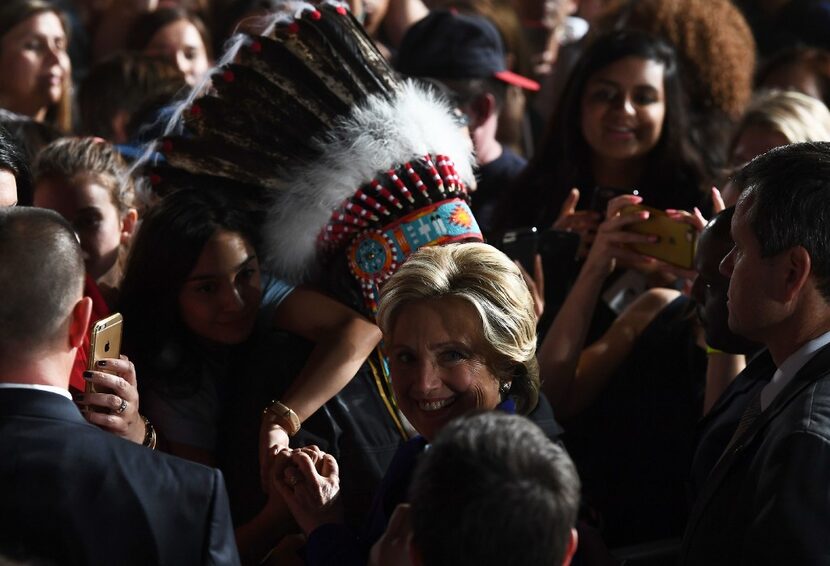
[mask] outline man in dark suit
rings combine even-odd
[[[0,449],[0,555],[26,559],[43,558],[61,564],[239,564],[223,480],[219,471],[155,452],[105,432],[84,420],[66,389],[77,348],[82,344],[91,312],[91,300],[82,296],[84,266],[78,242],[72,228],[56,213],[38,208],[0,209]]]
[[[729,279],[729,329],[766,346],[768,351],[749,364],[743,374],[767,381],[748,401],[745,395],[739,424],[701,489],[687,527],[681,553],[681,564],[830,564],[830,428],[830,227],[830,143],[806,143],[779,147],[750,162],[733,180],[743,191],[730,226],[735,245],[720,266]]]

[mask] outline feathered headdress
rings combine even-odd
[[[206,84],[186,101],[178,113],[179,135],[168,135],[156,145],[166,159],[166,170],[159,170],[153,179],[176,187],[207,176],[235,191],[259,190],[269,204],[264,230],[265,263],[277,276],[300,283],[335,254],[347,252],[350,270],[361,286],[368,308],[374,313],[379,286],[411,252],[422,246],[482,237],[467,203],[467,187],[474,181],[472,145],[445,102],[423,86],[399,79],[343,3],[328,1],[318,5],[295,1],[270,18],[261,36],[240,35]]]

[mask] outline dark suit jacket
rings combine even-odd
[[[238,564],[239,560],[233,535],[223,478],[217,470],[158,453],[105,432],[85,421],[73,402],[54,393],[20,389],[0,389],[0,554],[47,558],[59,564]]]
[[[704,485],[692,511],[681,549],[681,564],[719,565],[760,564],[830,564],[830,345],[820,350],[779,394],[744,435],[715,466]],[[763,358],[752,362],[745,371],[757,371],[756,363],[764,363]]]
[[[690,471],[689,486],[690,498],[692,502],[696,500],[706,480],[728,444],[736,429],[741,416],[754,395],[767,384],[776,369],[768,351],[765,350],[752,359],[751,365],[731,382],[714,404],[710,410],[696,425],[693,446],[695,447]]]

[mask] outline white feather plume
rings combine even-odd
[[[406,81],[392,97],[371,96],[342,119],[322,138],[315,142],[321,150],[323,158],[299,167],[286,176],[286,187],[277,194],[269,213],[263,232],[266,264],[275,275],[295,283],[304,282],[317,264],[317,237],[328,221],[333,211],[362,186],[382,173],[428,154],[446,155],[454,161],[459,177],[468,187],[474,180],[473,166],[475,161],[469,136],[454,122],[449,105],[435,94],[411,81]]]

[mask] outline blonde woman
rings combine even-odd
[[[339,475],[336,460],[314,447],[279,452],[278,474],[271,478],[273,486],[285,499],[300,527],[308,536],[308,564],[328,564],[333,551],[339,564],[349,564],[381,536],[396,506],[404,501],[415,462],[430,441],[453,419],[480,409],[524,413],[541,426],[548,436],[556,439],[560,430],[553,420],[548,404],[539,394],[539,371],[536,359],[536,319],[533,301],[520,270],[505,254],[482,242],[449,245],[422,247],[410,257],[382,288],[377,321],[383,333],[392,384],[398,406],[418,434],[400,447],[380,486],[365,537],[361,540],[339,538],[347,531],[341,520],[336,495],[339,490]]]
[[[757,93],[742,117],[733,134],[729,149],[729,163],[735,167],[742,166],[757,156],[775,147],[795,143],[811,141],[830,141],[830,111],[821,100],[793,90],[768,90]],[[738,194],[730,183],[725,187],[723,197],[727,206],[735,205]]]

